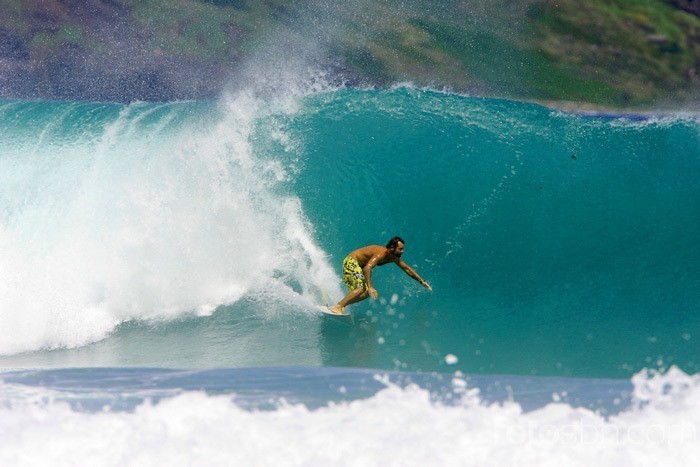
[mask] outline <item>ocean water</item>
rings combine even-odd
[[[233,91],[215,102],[111,103],[0,101],[0,465],[150,465],[167,461],[177,465],[380,465],[591,465],[690,465],[698,449],[700,349],[700,126],[696,115],[576,115],[522,102],[477,98],[404,86],[385,90],[321,87],[290,92]],[[382,244],[396,234],[407,240],[404,258],[434,287],[429,293],[391,264],[375,270],[373,277],[381,298],[353,305],[354,323],[346,324],[318,314],[314,305],[336,302],[343,294],[339,264],[349,251],[367,244]]]

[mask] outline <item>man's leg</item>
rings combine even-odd
[[[341,314],[343,313],[343,308],[348,305],[359,302],[365,299],[369,296],[368,290],[364,287],[359,287],[349,292],[339,303],[331,308],[332,313]]]
[[[357,260],[351,257],[346,257],[343,262],[343,281],[350,291],[343,299],[334,306],[330,308],[331,312],[338,314],[343,314],[345,306],[364,300],[369,296],[368,289],[364,281],[364,273]]]

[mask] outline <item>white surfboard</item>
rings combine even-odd
[[[346,311],[342,314],[332,313],[329,307],[325,306],[318,305],[317,307],[319,311],[320,311],[325,315],[332,317],[337,318],[342,321],[352,321],[352,314]]]

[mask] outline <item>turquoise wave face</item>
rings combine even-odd
[[[405,89],[379,91],[348,89],[308,95],[281,106],[241,96],[222,103],[135,104],[131,106],[9,102],[2,105],[0,239],[6,300],[0,311],[0,324],[14,330],[15,339],[0,350],[6,355],[46,348],[58,349],[3,358],[2,365],[88,365],[211,366],[319,365],[520,374],[626,377],[644,367],[677,365],[687,372],[697,372],[700,289],[700,156],[698,122],[690,118],[595,118],[555,112],[536,105]],[[313,302],[338,300],[340,295],[340,262],[349,251],[367,244],[382,244],[396,234],[407,240],[405,258],[435,289],[430,294],[392,265],[376,270],[373,278],[381,299],[354,305],[355,326],[347,326],[313,315]]]
[[[305,142],[304,168],[294,182],[323,244],[338,263],[344,253],[365,243],[380,243],[398,233],[407,240],[405,258],[435,286],[433,295],[422,294],[415,283],[395,271],[379,271],[375,282],[386,297],[396,292],[406,304],[392,317],[379,310],[380,333],[392,333],[383,346],[373,345],[379,354],[402,355],[402,347],[413,347],[416,353],[454,354],[467,371],[619,376],[642,367],[676,363],[693,371],[698,371],[697,311],[700,295],[700,201],[698,124],[690,119],[593,118],[559,113],[534,105],[407,90],[385,92],[341,92],[310,99],[308,113],[289,124]],[[370,342],[375,328],[365,335]]]

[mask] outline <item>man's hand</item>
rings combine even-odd
[[[423,287],[430,291],[432,291],[432,287],[425,281],[424,280],[420,282]]]
[[[377,299],[378,297],[378,293],[376,289],[372,287],[369,287],[368,292],[372,299]]]

